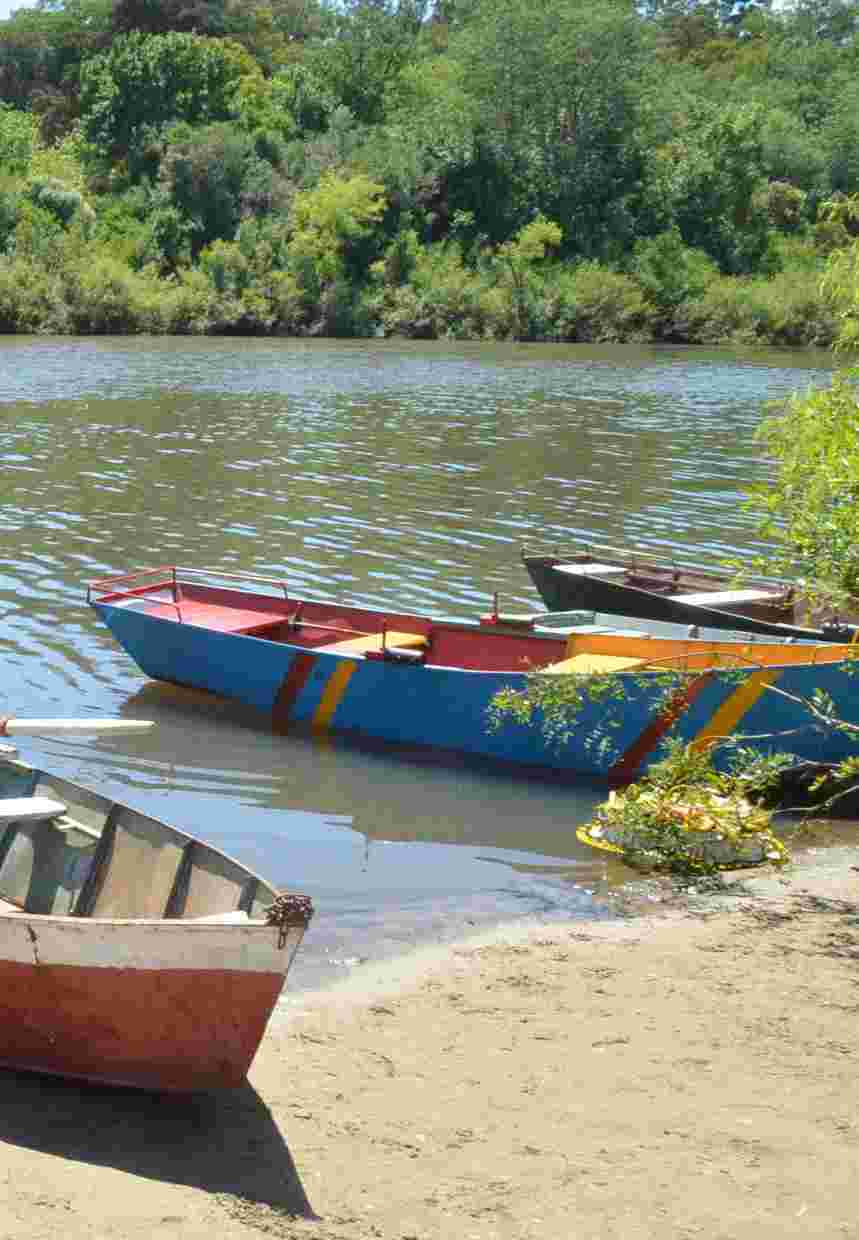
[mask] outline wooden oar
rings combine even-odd
[[[0,718],[0,735],[8,736],[23,735],[37,735],[57,733],[116,734],[132,733],[147,731],[155,726],[153,721],[130,719],[68,719],[62,718],[50,719]]]

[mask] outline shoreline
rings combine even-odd
[[[0,1197],[0,1236],[93,1236],[194,1240],[268,1236],[325,1240],[653,1240],[666,1236],[712,1240],[767,1240],[785,1237],[859,1237],[853,1185],[859,1172],[859,1121],[855,1120],[856,1014],[859,1010],[859,846],[841,846],[802,853],[788,875],[746,871],[734,893],[691,893],[609,921],[510,924],[362,968],[330,989],[286,996],[267,1032],[246,1086],[228,1095],[191,1099],[163,1098],[0,1072],[0,1140],[8,1178]]]

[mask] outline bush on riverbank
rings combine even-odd
[[[835,336],[835,312],[820,283],[822,256],[834,246],[831,228],[822,241],[798,232],[796,219],[777,201],[788,232],[772,232],[768,252],[773,275],[725,276],[704,250],[686,245],[677,226],[638,242],[614,261],[564,257],[565,238],[559,224],[539,214],[499,245],[471,236],[468,212],[456,224],[457,237],[425,243],[406,213],[393,231],[394,205],[381,184],[361,172],[327,172],[306,189],[277,191],[289,209],[241,216],[235,186],[206,164],[204,193],[213,200],[200,227],[208,237],[218,212],[233,220],[231,238],[216,237],[201,247],[194,240],[195,223],[177,205],[178,185],[186,198],[202,172],[188,127],[173,141],[169,180],[158,184],[88,176],[86,144],[75,134],[53,147],[43,146],[33,125],[8,112],[0,113],[0,157],[0,331],[45,333],[258,334],[358,336],[395,335],[420,339],[721,343],[827,346]],[[820,212],[827,219],[837,214],[849,243],[850,199]],[[210,152],[229,144],[229,133],[208,126],[204,135]],[[247,144],[235,148],[245,160]]]
[[[405,282],[389,285],[377,280],[363,287],[342,276],[320,289],[300,271],[275,267],[262,255],[247,257],[236,243],[217,242],[202,253],[199,264],[163,276],[152,263],[137,271],[108,250],[95,247],[53,245],[49,253],[0,256],[0,332],[17,333],[261,334],[367,336],[382,334],[418,339],[495,340],[516,339],[563,342],[639,342],[664,340],[692,344],[734,344],[829,347],[836,334],[836,318],[830,297],[821,291],[819,276],[802,268],[782,271],[767,280],[716,276],[702,291],[670,308],[657,304],[635,276],[594,262],[551,265],[519,291],[485,267],[470,268],[455,249],[443,244],[426,250]]]

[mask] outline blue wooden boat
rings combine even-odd
[[[275,729],[306,728],[432,751],[441,756],[464,755],[557,775],[590,775],[623,782],[636,777],[656,756],[667,734],[704,744],[726,736],[751,735],[759,751],[787,751],[806,761],[837,761],[855,751],[849,735],[816,724],[806,708],[777,690],[808,699],[819,689],[829,694],[843,719],[859,724],[859,700],[852,675],[851,647],[828,643],[711,642],[543,629],[532,617],[506,617],[494,611],[477,622],[445,620],[290,597],[285,583],[247,575],[230,575],[170,566],[90,583],[87,600],[146,676],[227,696],[266,712]],[[494,696],[503,689],[524,690],[536,672],[581,675],[588,686],[610,674],[624,687],[623,698],[585,702],[567,743],[556,746],[539,729],[504,719],[495,731],[488,724]],[[678,673],[666,711],[666,669]]]

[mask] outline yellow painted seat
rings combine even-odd
[[[370,652],[381,652],[383,648],[383,633],[376,633],[324,645],[316,648],[328,652],[351,654],[360,654]],[[427,645],[427,636],[420,634],[389,631],[384,636],[384,645],[386,649],[421,649]]]
[[[647,660],[625,656],[591,653],[581,653],[543,667],[542,672],[552,674],[604,674],[627,670],[644,665]]]

